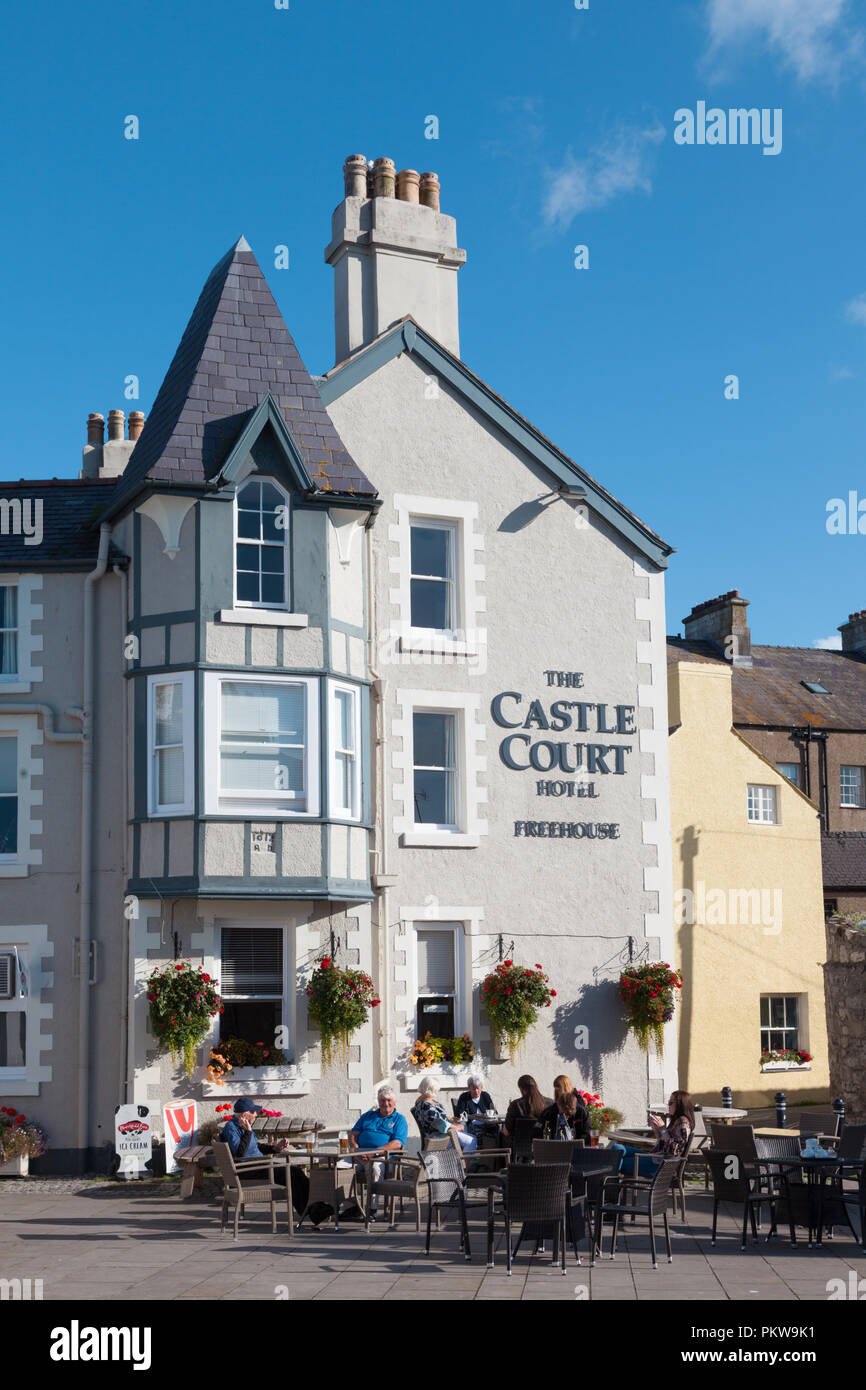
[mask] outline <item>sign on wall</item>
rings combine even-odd
[[[181,1101],[165,1105],[163,1109],[165,1144],[166,1174],[179,1171],[176,1154],[189,1146],[193,1143],[197,1128],[197,1114],[195,1101]]]
[[[140,1176],[143,1172],[144,1166],[152,1157],[152,1126],[150,1106],[132,1103],[115,1107],[115,1149],[120,1161],[119,1171],[127,1177]]]

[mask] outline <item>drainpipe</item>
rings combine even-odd
[[[83,687],[81,795],[79,965],[78,1071],[77,1098],[77,1135],[82,1171],[86,1171],[89,1142],[90,964],[92,897],[91,869],[92,865],[93,703],[94,677],[95,586],[106,572],[111,529],[110,524],[104,522],[100,528],[99,548],[96,568],[85,577],[83,615]]]
[[[130,983],[128,979],[131,955],[131,938],[134,931],[134,918],[127,919],[124,914],[123,928],[120,1005],[121,1009],[119,1092],[123,1103],[129,1102],[129,1081],[128,1068],[131,1051],[129,1032],[129,1005]],[[120,760],[121,764],[121,825],[122,829],[121,852],[121,877],[124,887],[127,880],[128,790],[128,706],[129,682],[123,678],[122,718]],[[128,578],[126,570],[117,564],[111,568],[120,581],[121,634],[125,637],[128,618]]]
[[[51,707],[42,703],[26,704],[8,704],[4,702],[0,708],[0,713],[18,715],[39,714],[43,721],[43,735],[47,741],[57,743],[81,743],[83,739],[83,732],[59,732],[55,730],[54,725],[57,716]],[[78,707],[70,707],[63,711],[67,717],[82,720],[84,711]]]
[[[380,1009],[379,1050],[380,1072],[383,1077],[389,1076],[390,996],[391,951],[390,947],[387,845],[388,841],[385,819],[387,800],[385,786],[386,758],[385,699],[388,685],[379,675],[374,648],[375,638],[378,633],[378,609],[377,572],[372,543],[372,516],[365,530],[367,549],[368,613],[368,670],[373,681],[375,758],[374,851],[377,879],[386,881],[377,889],[377,924],[379,928],[379,977]]]

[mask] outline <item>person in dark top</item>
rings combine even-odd
[[[492,1099],[488,1092],[483,1089],[483,1077],[476,1075],[470,1075],[467,1080],[467,1090],[461,1094],[457,1101],[455,1113],[458,1117],[464,1114],[470,1119],[476,1116],[495,1111],[495,1107]]]
[[[513,1137],[515,1120],[522,1118],[532,1118],[540,1121],[541,1115],[553,1102],[541,1094],[534,1078],[528,1075],[522,1075],[517,1081],[520,1097],[509,1104],[503,1129],[503,1137],[509,1140]]]
[[[219,1140],[227,1144],[231,1150],[236,1166],[242,1169],[245,1162],[283,1153],[288,1147],[288,1140],[282,1139],[276,1145],[260,1144],[252,1127],[255,1115],[262,1113],[262,1107],[257,1106],[250,1097],[242,1097],[235,1102],[233,1114],[220,1132]],[[306,1209],[309,1192],[309,1178],[300,1168],[281,1164],[274,1164],[274,1181],[282,1185],[286,1184],[286,1172],[290,1171],[292,1205],[299,1214]],[[330,1209],[326,1207],[319,1220],[329,1213]],[[311,1219],[315,1220],[316,1213],[310,1211]]]
[[[589,1112],[581,1096],[575,1091],[560,1091],[555,1102],[544,1111],[541,1117],[541,1123],[549,1133],[550,1139],[582,1140],[588,1146],[591,1135],[591,1124]]]

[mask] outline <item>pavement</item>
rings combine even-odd
[[[404,1300],[642,1300],[773,1302],[816,1301],[855,1297],[866,1292],[866,1255],[846,1229],[819,1249],[808,1250],[804,1231],[796,1249],[779,1237],[740,1249],[739,1220],[732,1209],[722,1208],[716,1247],[710,1245],[712,1202],[701,1186],[687,1191],[687,1220],[671,1217],[673,1264],[667,1264],[661,1238],[658,1270],[652,1270],[645,1222],[624,1227],[615,1260],[606,1257],[591,1270],[585,1242],[581,1267],[569,1249],[566,1276],[528,1241],[520,1249],[511,1279],[506,1276],[502,1222],[498,1220],[495,1268],[486,1268],[486,1222],[478,1219],[471,1224],[472,1259],[467,1263],[459,1251],[457,1226],[449,1220],[433,1238],[430,1257],[424,1255],[424,1232],[417,1235],[409,1209],[391,1230],[381,1216],[367,1234],[361,1224],[302,1230],[290,1241],[282,1215],[272,1236],[267,1207],[250,1208],[237,1241],[219,1231],[220,1203],[212,1193],[181,1202],[175,1184],[31,1183],[0,1181],[0,1280],[31,1279],[31,1299],[83,1301]]]

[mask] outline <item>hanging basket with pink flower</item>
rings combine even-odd
[[[346,1060],[352,1035],[368,1021],[370,1009],[377,1007],[380,1003],[370,976],[357,968],[342,969],[336,966],[330,957],[325,956],[313,973],[306,990],[309,1001],[309,1021],[321,1031],[322,1058],[326,1068],[336,1060]]]
[[[664,1025],[673,1017],[675,1005],[675,991],[682,988],[682,975],[665,963],[648,963],[623,970],[620,979],[620,994],[625,1010],[628,1028],[633,1032],[641,1048],[648,1053],[651,1041],[660,1057],[663,1053]]]
[[[163,1050],[168,1049],[175,1064],[181,1057],[185,1075],[191,1076],[195,1066],[197,1049],[210,1030],[212,1018],[222,1011],[222,1001],[216,989],[216,984],[201,966],[195,967],[188,961],[175,961],[155,970],[148,979],[147,992],[150,1014],[151,1031]]]
[[[481,985],[482,1000],[490,1022],[497,1048],[513,1057],[522,1049],[527,1034],[537,1021],[540,1008],[549,1007],[557,992],[549,988],[549,978],[538,963],[532,968],[516,965],[510,960],[505,960],[486,976]]]

